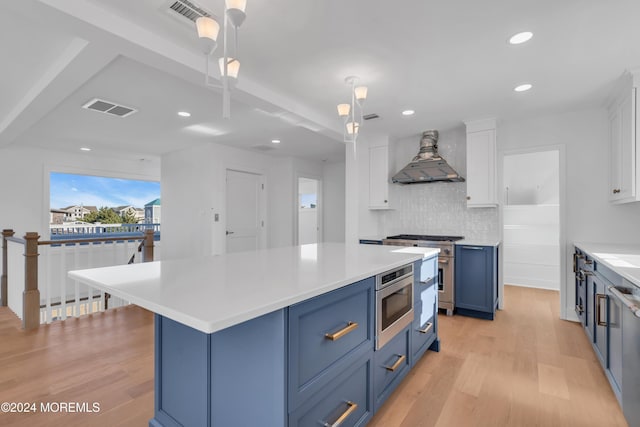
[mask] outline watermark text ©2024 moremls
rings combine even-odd
[[[100,413],[100,402],[2,402],[0,405],[0,412],[5,413],[89,413]]]

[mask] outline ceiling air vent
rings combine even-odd
[[[369,120],[376,119],[380,117],[378,114],[372,113],[373,114],[368,114],[363,116],[364,121],[365,120]]]
[[[194,3],[187,0],[179,0],[175,1],[169,1],[168,6],[167,12],[174,16],[179,16],[192,22],[195,22],[196,19],[202,16],[211,16],[211,14]]]
[[[116,116],[121,117],[126,117],[133,114],[137,112],[138,110],[134,108],[121,105],[108,101],[101,99],[95,98],[82,106],[83,108],[99,112]]]

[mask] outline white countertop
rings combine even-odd
[[[391,251],[395,252],[400,253],[421,254],[423,259],[431,258],[436,255],[440,252],[440,248],[416,247],[401,247],[395,246],[396,249]]]
[[[424,258],[425,248],[417,253],[409,252],[395,246],[328,243],[269,249],[193,259],[160,261],[147,263],[69,271],[69,277],[196,329],[206,333],[212,333],[325,293],[396,267]]]
[[[500,245],[502,243],[497,239],[476,239],[471,238],[467,239],[463,239],[455,242],[456,245],[460,245],[481,246],[488,246],[495,247]]]
[[[574,245],[591,255],[597,262],[601,263],[629,281],[636,286],[640,287],[640,245],[605,244],[597,243],[574,243]]]

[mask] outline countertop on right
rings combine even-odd
[[[597,261],[601,263],[640,288],[640,245],[600,243],[575,242],[574,246],[582,250],[590,255]]]
[[[456,245],[480,246],[490,246],[495,247],[500,245],[501,241],[497,239],[482,239],[466,238],[455,242]]]

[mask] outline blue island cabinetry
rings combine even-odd
[[[364,426],[394,390],[428,348],[438,351],[437,326],[437,256],[414,263],[414,321],[379,350],[375,352],[375,279],[371,277],[214,333],[208,334],[156,314],[156,364],[155,417],[149,422],[149,426],[280,426],[297,427],[317,425]]]

